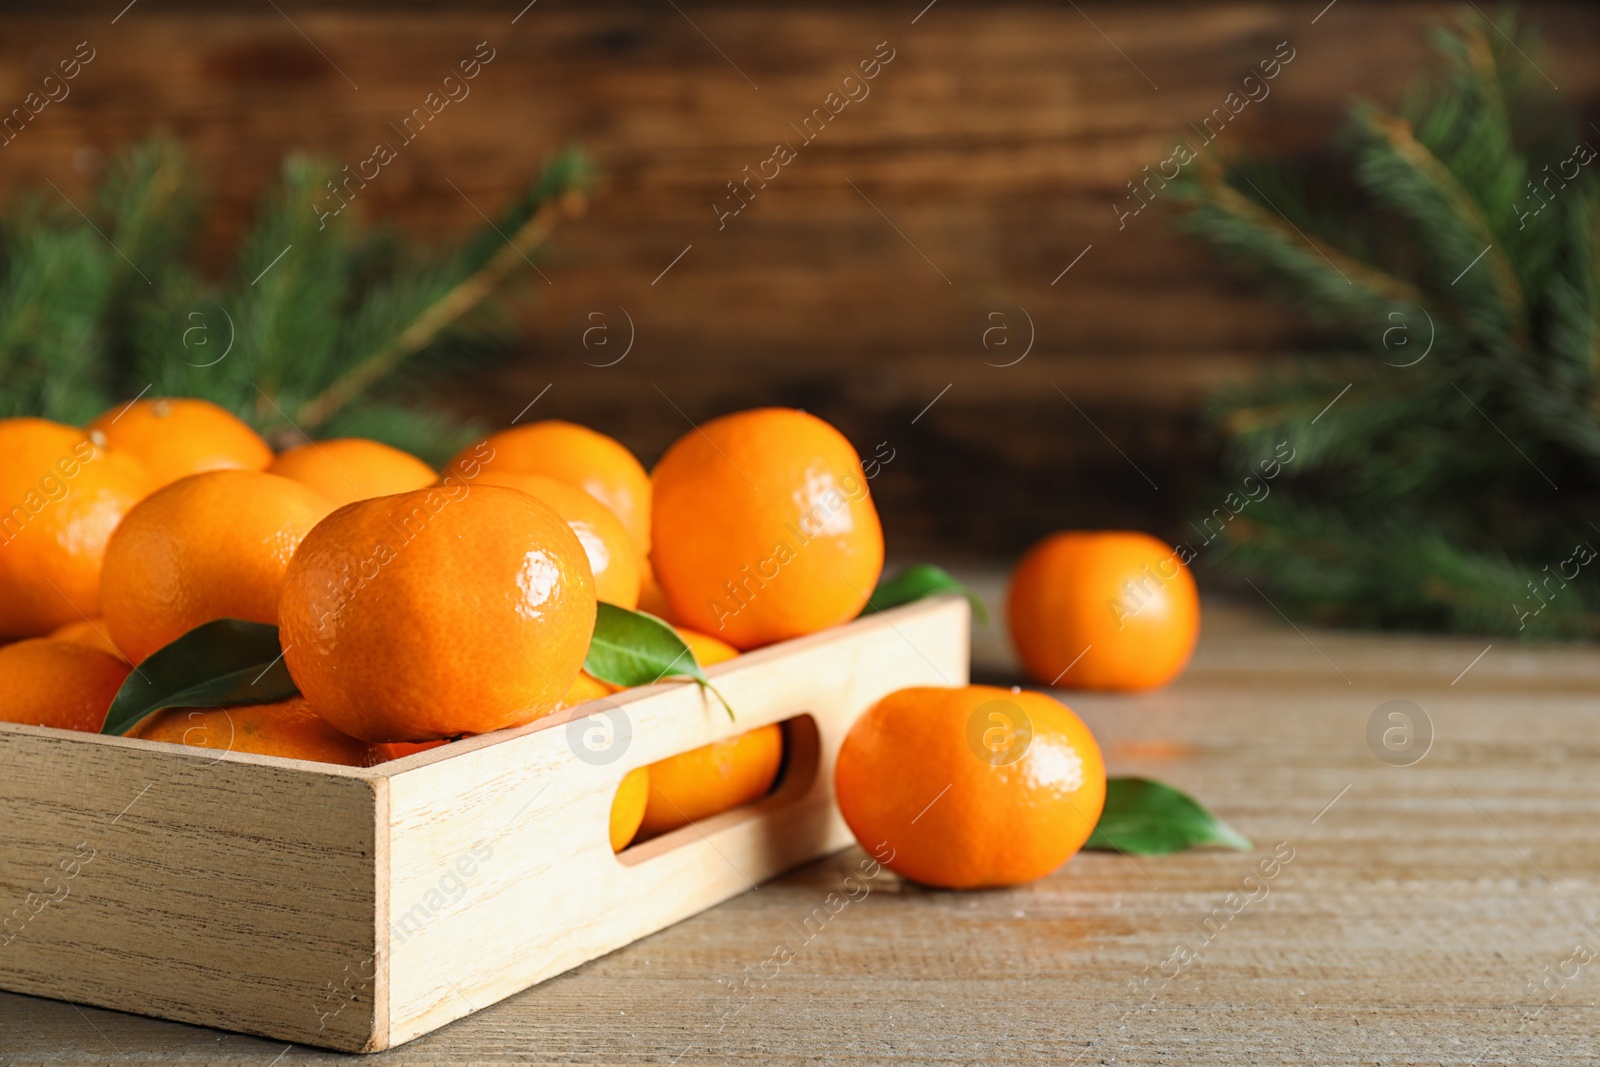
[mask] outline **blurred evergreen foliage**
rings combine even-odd
[[[1326,150],[1295,160],[1241,159],[1203,166],[1182,181],[1186,226],[1327,328],[1328,347],[1297,360],[1294,370],[1222,392],[1211,411],[1233,469],[1253,468],[1286,441],[1296,454],[1264,499],[1241,509],[1206,558],[1254,582],[1289,614],[1332,624],[1571,637],[1600,635],[1600,507],[1600,359],[1596,153],[1600,132],[1579,124],[1541,73],[1538,44],[1507,17],[1496,23],[1470,13],[1458,26],[1437,32],[1438,70],[1397,112],[1364,101],[1353,108],[1347,130]]]
[[[495,221],[453,248],[425,249],[389,230],[363,227],[351,211],[323,220],[313,204],[330,202],[337,171],[329,164],[297,156],[285,161],[280,184],[262,204],[228,278],[205,279],[188,258],[201,216],[198,182],[181,148],[160,139],[135,147],[111,165],[93,203],[73,205],[56,191],[29,193],[0,217],[0,417],[32,415],[78,424],[135,395],[203,397],[243,417],[279,446],[340,435],[373,437],[440,463],[475,434],[476,429],[425,404],[427,383],[503,349],[510,336],[510,318],[492,300],[497,287],[534,257],[562,216],[580,211],[591,177],[585,157],[572,149],[559,155]]]

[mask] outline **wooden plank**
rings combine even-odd
[[[1177,9],[1109,4],[937,5],[913,26],[902,5],[699,5],[692,22],[666,4],[538,4],[513,25],[504,4],[284,9],[244,4],[136,8],[112,27],[100,8],[74,5],[10,16],[0,48],[0,104],[22,98],[56,58],[84,39],[99,50],[64,102],[49,107],[7,147],[0,193],[53,181],[76,200],[112,150],[158,127],[180,133],[208,175],[217,200],[204,248],[217,267],[287,151],[312,150],[349,163],[363,158],[479,40],[498,50],[465,100],[451,106],[359,195],[360,209],[434,237],[459,233],[509,196],[551,150],[570,141],[587,146],[607,176],[588,218],[563,232],[548,287],[536,278],[529,351],[574,377],[584,374],[577,339],[588,311],[618,303],[634,311],[654,358],[689,350],[705,361],[748,367],[795,355],[848,372],[867,354],[890,364],[977,341],[972,325],[998,299],[1030,307],[1044,335],[1066,351],[1220,352],[1240,345],[1269,356],[1304,337],[1302,327],[1254,291],[1208,268],[1208,257],[1149,212],[1120,230],[1111,203],[1285,39],[1297,50],[1263,102],[1249,106],[1218,140],[1216,150],[1304,148],[1323,139],[1357,93],[1393,100],[1414,81],[1427,57],[1426,29],[1456,16],[1455,4],[1343,1],[1319,20],[1293,6],[1242,1]],[[849,106],[726,230],[718,231],[710,203],[745,166],[759,161],[882,40],[897,51],[863,100]],[[1581,6],[1534,2],[1520,9],[1525,23],[1544,29],[1550,75],[1581,108],[1600,96],[1600,73],[1586,60],[1600,30],[1600,13]],[[957,285],[949,287],[873,207],[874,203]],[[1095,249],[1064,284],[1050,282],[1088,244]],[[661,285],[649,284],[688,243],[696,248]],[[1141,313],[1158,299],[1169,314]]]
[[[1084,853],[1042,882],[1001,892],[927,892],[885,873],[809,940],[795,929],[865,858],[856,848],[813,864],[385,1055],[392,1064],[541,1062],[727,1064],[1121,1063],[1226,1067],[1285,1062],[1474,1063],[1487,1067],[1595,1064],[1594,967],[1566,965],[1580,939],[1594,945],[1592,902],[1600,895],[1600,859],[1593,829],[1600,817],[1600,749],[1594,744],[1600,653],[1595,645],[1514,645],[1498,641],[1288,629],[1267,606],[1209,601],[1195,662],[1170,690],[1134,698],[1061,694],[1096,730],[1114,774],[1150,774],[1188,789],[1258,842],[1258,855],[1203,851],[1156,860]],[[328,1061],[313,1050],[0,993],[0,1062],[212,1063],[287,1067]],[[1138,997],[1129,986],[1159,970],[1280,840],[1296,849],[1264,897],[1227,920],[1196,962]],[[1373,709],[1395,697],[1420,704],[1435,725],[1433,749],[1413,767],[1386,766],[1371,754],[1364,729]],[[996,685],[1018,681],[1001,626],[974,632],[975,676]],[[774,977],[743,984],[781,942],[799,951]],[[998,608],[1004,575],[982,571],[966,574]]]
[[[7,923],[0,937],[0,986],[10,990],[240,1031],[359,1050],[368,1043],[376,1019],[371,980],[377,945],[374,915],[383,844],[374,834],[376,805],[385,785],[361,774],[330,773],[297,761],[185,750],[167,745],[0,723],[0,899]]]
[[[1219,383],[1273,369],[1317,336],[1262,286],[1179,233],[1167,199],[1120,227],[1112,204],[1286,40],[1296,52],[1263,101],[1249,105],[1206,152],[1302,151],[1326,141],[1357,95],[1396,102],[1429,62],[1428,29],[1458,17],[1460,4],[1342,0],[1327,11],[1248,0],[1199,5],[1021,3],[925,6],[882,1],[851,5],[599,3],[542,0],[511,24],[524,5],[344,3],[331,8],[256,4],[138,5],[114,25],[97,5],[27,5],[0,37],[0,106],[26,92],[50,61],[87,38],[100,50],[63,103],[50,105],[4,152],[0,195],[35,186],[70,213],[45,180],[82,205],[109,153],[157,128],[173,131],[192,149],[215,194],[201,248],[212,269],[230,269],[233,244],[287,151],[358,162],[480,40],[498,50],[466,99],[451,105],[362,192],[352,208],[434,239],[460,235],[515,192],[551,150],[571,142],[586,147],[604,174],[586,217],[562,228],[550,256],[516,293],[524,340],[512,359],[447,386],[450,407],[503,425],[524,412],[597,426],[652,460],[693,420],[762,403],[801,406],[843,426],[863,450],[889,437],[908,445],[878,485],[900,550],[1014,552],[1062,520],[1044,501],[1100,499],[1104,520],[1177,535],[1213,470],[1215,450],[1194,446],[1202,404]],[[863,100],[851,104],[723,230],[710,206],[883,40],[897,51]],[[1589,60],[1600,34],[1600,7],[1545,2],[1521,5],[1520,19],[1545,37],[1538,62],[1582,114],[1600,103],[1600,70]],[[610,368],[581,342],[599,312],[620,346],[625,309],[633,324],[629,357]],[[983,346],[995,314],[1006,315],[1014,343],[1002,352]],[[993,367],[1020,350],[1024,314],[1036,345],[1019,366]],[[936,493],[903,474],[912,458],[939,479]],[[1162,489],[1154,492],[1106,443],[1107,436]],[[913,428],[910,421],[946,385],[950,393]],[[991,475],[1000,466],[1019,472],[1021,492]]]
[[[741,657],[708,671],[739,716],[732,722],[718,703],[689,683],[650,687],[568,710],[505,738],[476,740],[412,757],[389,781],[392,808],[389,949],[392,1042],[406,1041],[739,894],[789,869],[845,847],[853,841],[832,800],[833,757],[851,723],[880,696],[911,684],[960,684],[967,676],[967,604],[958,597],[926,602]],[[695,824],[615,856],[605,833],[613,795],[627,771],[705,744],[800,715],[788,731],[789,762],[784,786],[760,804]],[[579,739],[590,728],[612,731],[600,764]]]
[[[0,730],[0,796],[12,820],[0,836],[1,889],[20,903],[0,920],[0,982],[5,988],[353,1051],[374,1051],[418,1035],[720,902],[852,841],[832,800],[832,758],[854,718],[886,692],[912,684],[960,684],[968,674],[968,606],[962,598],[946,596],[737,658],[714,671],[716,685],[744,714],[737,723],[694,684],[659,685],[568,710],[520,731],[485,736],[373,768],[342,768],[12,725]],[[613,855],[606,832],[612,797],[628,770],[776,721],[786,723],[787,778],[767,799],[651,841],[623,858]],[[597,721],[620,731],[620,743],[597,760],[577,739]],[[95,783],[86,796],[63,800],[58,785],[75,773]],[[126,793],[133,798],[113,816],[99,810]]]

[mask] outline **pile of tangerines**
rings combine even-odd
[[[618,688],[583,671],[601,602],[668,621],[701,666],[852,620],[865,608],[883,570],[883,534],[857,451],[835,428],[805,412],[771,407],[724,416],[685,433],[650,472],[617,440],[569,422],[545,421],[499,431],[466,448],[440,472],[410,454],[365,438],[312,441],[277,454],[241,420],[207,401],[170,398],[120,404],[82,429],[31,417],[0,421],[0,721],[99,733],[115,695],[145,660],[205,624],[226,618],[275,625],[297,696],[271,704],[159,711],[132,729],[143,740],[367,766],[461,737],[517,726]],[[1095,739],[1071,710],[1040,693],[973,686],[900,690],[860,718],[838,757],[835,783],[840,806],[857,837],[908,878],[945,887],[1010,884],[1046,875],[1084,845],[1105,802],[1105,768]],[[1010,596],[1010,624],[1027,671],[1043,684],[1126,690],[1160,686],[1184,668],[1199,625],[1193,581],[1170,548],[1140,534],[1058,534],[1035,547],[1016,569]],[[618,790],[610,824],[613,849],[751,801],[771,790],[783,759],[783,728],[771,724],[631,772]],[[982,741],[996,701],[1027,726],[1027,745]]]

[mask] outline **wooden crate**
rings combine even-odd
[[[852,843],[832,796],[833,763],[843,737],[858,715],[885,693],[912,684],[965,684],[968,676],[968,607],[960,597],[918,603],[739,657],[707,671],[740,715],[737,724],[693,683],[656,684],[570,709],[534,723],[363,770],[0,723],[0,988],[347,1051],[376,1051],[400,1044],[712,906],[781,873]],[[782,780],[767,798],[613,855],[606,836],[611,799],[628,770],[764,724],[788,720],[789,752]]]

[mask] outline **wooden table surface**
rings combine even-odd
[[[774,978],[734,990],[819,905],[863,854],[854,849],[810,866],[371,1061],[387,1064],[453,1063],[740,1064],[1575,1064],[1600,1062],[1600,742],[1600,651],[1588,646],[1519,646],[1509,641],[1334,633],[1290,628],[1266,606],[1209,602],[1201,646],[1187,675],[1163,693],[1134,698],[1064,694],[1100,737],[1113,773],[1157,776],[1191,791],[1257,842],[1255,856],[1213,850],[1155,859],[1083,853],[1046,880],[1009,891],[929,892],[882,873],[867,894],[831,919]],[[234,1063],[278,1067],[349,1059],[338,1054],[28,997],[0,994],[0,1064]],[[1368,719],[1389,700],[1411,700],[1431,723],[1431,747],[1410,767],[1383,762],[1368,744]],[[1000,628],[975,636],[976,680],[1009,683],[1015,674]],[[1251,876],[1275,848],[1285,860],[1269,880]]]

